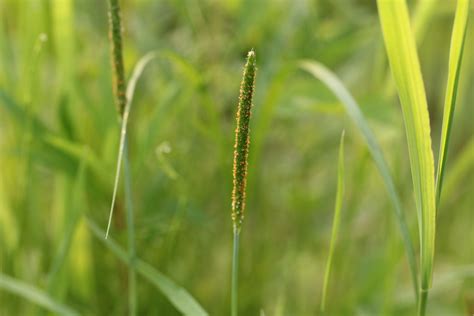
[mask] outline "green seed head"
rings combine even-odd
[[[232,211],[232,218],[234,226],[234,230],[239,231],[244,217],[246,184],[247,176],[247,165],[250,139],[249,126],[254,90],[256,70],[256,57],[255,53],[252,49],[248,54],[246,64],[244,68],[243,76],[240,88],[240,94],[236,118],[237,127],[235,133],[233,176]]]
[[[120,11],[119,0],[109,0],[109,33],[111,45],[113,76],[113,84],[115,101],[120,119],[123,115],[126,103],[126,84],[125,80],[122,47],[122,29]]]

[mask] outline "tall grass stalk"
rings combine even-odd
[[[109,38],[111,45],[111,51],[113,75],[113,86],[115,101],[120,120],[123,123],[127,118],[123,115],[127,104],[125,75],[122,48],[122,30],[121,13],[119,0],[109,0]],[[128,156],[127,140],[123,134],[123,154],[124,182],[126,206],[127,228],[127,234],[129,255],[128,274],[128,291],[129,315],[136,315],[136,275],[133,266],[133,262],[135,259],[134,221],[133,206],[131,188],[131,177]],[[118,177],[116,177],[110,213],[105,238],[107,238],[110,230],[114,206],[115,199],[117,191]],[[118,159],[118,169],[120,165],[120,159]]]
[[[252,49],[248,54],[244,70],[240,88],[240,94],[236,118],[236,124],[234,152],[233,177],[232,208],[233,232],[233,246],[232,267],[231,290],[231,316],[238,316],[238,271],[239,243],[241,227],[244,217],[247,175],[248,156],[250,140],[250,131],[249,127],[255,82],[256,68],[256,57],[255,53]]]
[[[418,217],[420,244],[420,291],[419,314],[424,315],[427,297],[431,282],[434,255],[435,233],[435,219],[434,160],[431,144],[430,128],[427,102],[414,38],[410,25],[408,12],[405,1],[391,1],[379,0],[378,5],[380,18],[388,57],[401,102],[407,138],[415,199]]]
[[[457,90],[458,81],[468,17],[469,5],[469,0],[458,0],[455,19],[451,41],[448,76],[438,168],[438,172],[435,179],[434,157],[431,145],[430,125],[427,100],[414,38],[414,33],[411,28],[406,1],[402,0],[378,0],[378,7],[383,36],[392,74],[397,87],[403,114],[406,131],[409,153],[415,199],[418,216],[420,245],[420,298],[418,304],[418,315],[425,315],[429,291],[431,287],[434,261],[436,222],[436,214],[441,191],[447,152]]]

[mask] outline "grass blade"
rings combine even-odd
[[[26,299],[47,309],[60,315],[72,316],[79,315],[79,313],[71,308],[60,303],[56,301],[43,291],[24,282],[15,279],[9,276],[0,273],[0,288],[11,293],[18,295]]]
[[[174,283],[173,281],[147,263],[135,257],[134,262],[130,262],[130,258],[126,251],[121,248],[117,243],[110,238],[106,239],[103,238],[104,232],[91,220],[87,219],[87,224],[92,233],[102,242],[122,261],[130,266],[139,274],[155,286],[170,302],[174,307],[184,315],[201,316],[209,315],[194,298],[183,288]]]
[[[321,300],[321,312],[323,313],[325,310],[325,306],[327,294],[330,273],[332,265],[332,259],[333,257],[339,229],[340,219],[340,215],[343,203],[344,189],[344,140],[345,132],[343,131],[341,135],[339,151],[338,170],[338,177],[336,199],[334,214],[331,237],[328,259],[327,259]]]
[[[134,69],[126,91],[126,103],[121,122],[121,128],[119,148],[114,183],[113,193],[107,228],[105,238],[107,239],[109,234],[113,212],[117,194],[120,175],[120,169],[123,159],[123,165],[125,176],[124,182],[127,217],[127,234],[129,251],[129,255],[131,259],[135,258],[136,254],[134,236],[134,226],[131,181],[130,166],[128,156],[127,136],[126,134],[129,115],[137,81],[138,81],[146,66],[153,58],[158,56],[153,52],[146,55],[141,59],[139,61]],[[136,306],[136,277],[134,269],[129,269],[129,283],[130,289],[129,294],[129,298],[131,314],[135,314]]]
[[[444,111],[439,153],[438,162],[436,184],[436,204],[439,205],[443,182],[444,178],[444,174],[447,157],[447,152],[454,113],[461,65],[465,40],[467,28],[469,12],[470,0],[458,0],[457,5],[453,29],[451,40],[451,44],[449,58],[449,64],[448,79],[445,98]]]
[[[144,70],[147,64],[153,59],[158,57],[157,53],[151,52],[141,58],[136,65],[134,69],[126,90],[126,98],[127,102],[124,108],[123,117],[121,121],[121,129],[119,146],[114,184],[112,199],[108,222],[106,232],[106,238],[108,237],[110,230],[111,223],[115,204],[117,195],[119,181],[120,177],[120,173],[123,157],[126,139],[128,120],[130,114],[131,108],[132,103],[136,85]]]
[[[299,66],[308,72],[316,78],[322,81],[335,95],[341,102],[349,116],[361,133],[367,145],[369,151],[381,175],[390,198],[403,240],[413,284],[415,296],[418,297],[418,283],[416,259],[413,244],[405,217],[401,207],[401,202],[392,177],[385,159],[384,158],[381,148],[376,139],[356,101],[341,81],[337,77],[337,76],[324,66],[316,61],[302,61]]]
[[[424,316],[428,291],[431,285],[434,255],[435,235],[435,215],[436,211],[435,196],[434,161],[431,143],[429,116],[426,97],[413,34],[411,30],[407,6],[405,1],[377,0],[379,15],[386,49],[391,69],[398,91],[404,119],[408,143],[413,185],[419,224],[420,248],[421,248],[420,261],[421,298],[419,306],[419,314]]]

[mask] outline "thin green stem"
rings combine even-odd
[[[124,180],[125,196],[125,200],[127,224],[127,235],[128,241],[129,261],[128,268],[129,284],[128,288],[129,310],[129,315],[133,316],[136,315],[136,275],[134,267],[134,262],[136,257],[135,242],[133,201],[132,197],[131,182],[132,182],[129,162],[128,155],[128,146],[127,141],[125,138],[123,157]]]
[[[326,267],[324,277],[323,288],[321,298],[321,305],[320,310],[323,315],[325,311],[326,300],[328,289],[329,281],[332,265],[337,239],[340,223],[341,211],[343,202],[344,188],[344,139],[345,131],[343,131],[341,135],[339,151],[338,168],[338,174],[336,199],[334,213],[331,237],[328,258],[326,263]]]
[[[424,316],[426,312],[426,308],[428,299],[428,294],[429,292],[430,291],[421,289],[420,292],[419,298],[418,312],[418,316]]]
[[[231,293],[231,316],[238,316],[238,268],[239,246],[239,242],[240,232],[234,225],[233,240],[233,245],[232,266],[232,270]]]

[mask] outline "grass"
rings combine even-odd
[[[122,126],[123,137],[121,137],[119,152],[117,160],[117,169],[110,213],[105,236],[106,240],[109,234],[114,208],[120,171],[121,159],[123,155],[125,201],[128,246],[130,263],[134,261],[136,256],[135,243],[135,229],[131,182],[131,176],[128,155],[128,149],[126,135],[126,126],[130,109],[127,99],[126,88],[125,73],[123,59],[122,29],[121,12],[120,5],[118,0],[109,0],[109,37],[111,48],[111,58],[113,73],[113,87],[116,106]],[[137,284],[135,271],[129,263],[128,274],[128,303],[129,315],[136,315],[137,303]]]
[[[414,248],[405,216],[402,207],[399,195],[396,189],[395,184],[387,163],[384,157],[381,147],[378,142],[358,104],[342,82],[328,69],[319,63],[314,61],[305,61],[301,63],[301,67],[320,80],[336,95],[343,105],[346,112],[362,135],[369,151],[381,175],[389,195],[402,237],[408,262],[416,298],[418,294],[418,280],[416,262]]]
[[[121,1],[123,79],[121,99],[125,88],[126,101],[117,107],[111,49],[108,39],[108,1],[39,0],[26,1],[0,0],[0,253],[0,314],[13,315],[64,314],[64,310],[81,315],[225,315],[230,313],[232,246],[229,212],[230,205],[236,102],[236,85],[246,53],[253,47],[258,53],[258,80],[250,124],[252,145],[248,157],[246,215],[238,243],[238,315],[319,315],[325,287],[325,311],[329,314],[417,315],[421,278],[419,232],[404,117],[395,97],[401,82],[393,78],[381,27],[377,2],[325,0],[315,1]],[[474,243],[471,220],[474,163],[472,130],[473,60],[472,6],[464,1],[422,1],[408,1],[411,43],[417,54],[428,107],[433,157],[433,190],[436,220],[436,246],[426,315],[461,315],[469,313],[473,294],[472,254],[466,246]],[[329,272],[325,274],[335,213],[335,192],[338,185],[338,141],[342,129],[347,133],[344,145],[344,206],[333,247]],[[107,240],[104,236],[115,185],[114,212]]]
[[[250,143],[250,120],[253,103],[253,97],[255,89],[256,65],[256,53],[252,50],[248,53],[246,63],[244,67],[240,89],[240,93],[236,116],[236,125],[234,151],[233,176],[232,207],[233,235],[232,269],[231,286],[231,316],[238,316],[238,271],[239,249],[240,234],[243,221],[246,202],[246,191],[247,179],[248,159]]]
[[[340,224],[341,210],[343,206],[344,184],[344,140],[345,132],[343,131],[341,135],[339,152],[338,165],[338,178],[336,198],[333,221],[332,227],[331,238],[328,257],[326,263],[326,267],[324,275],[324,279],[323,288],[321,296],[321,313],[324,313],[326,309],[326,299],[328,291],[329,280],[331,271],[332,263],[338,235],[339,231]]]
[[[403,113],[409,151],[414,193],[418,217],[420,244],[420,295],[418,311],[418,315],[425,315],[429,291],[431,287],[434,261],[436,222],[436,206],[439,202],[439,197],[442,184],[446,152],[452,123],[453,106],[455,102],[458,69],[461,62],[469,7],[469,1],[459,1],[454,26],[450,56],[450,66],[441,141],[438,173],[436,186],[429,116],[426,95],[414,38],[410,26],[408,11],[405,1],[395,1],[379,0],[378,4],[382,28],[389,61],[398,90]]]
[[[94,222],[87,218],[87,224],[92,233],[108,247],[118,258],[124,262],[128,262],[128,265],[156,287],[160,291],[164,294],[167,299],[184,315],[189,315],[204,316],[208,315],[207,313],[193,297],[184,289],[176,284],[170,279],[147,263],[135,257],[132,262],[126,251],[109,238],[107,239],[103,239],[104,233]]]

